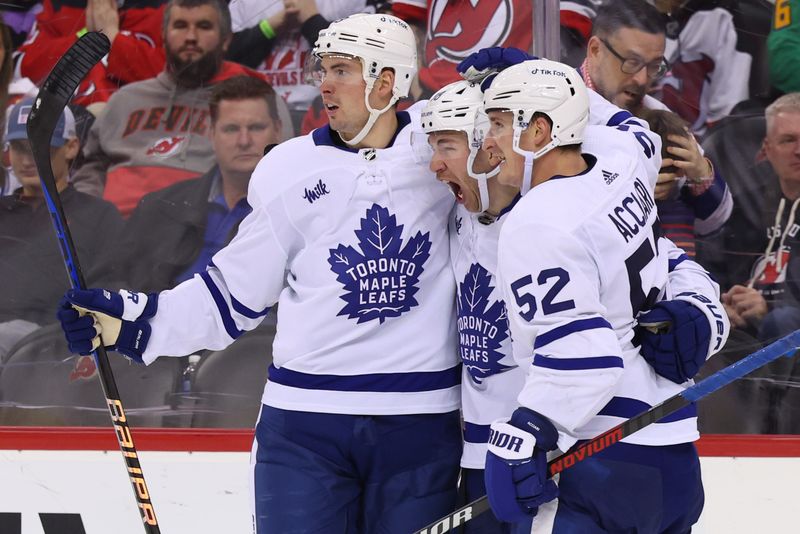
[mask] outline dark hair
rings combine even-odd
[[[219,0],[169,0],[164,10],[162,25],[162,32],[166,32],[170,19],[171,8],[174,6],[188,8],[194,8],[209,5],[213,7],[219,13],[219,19],[220,33],[223,40],[232,34],[232,27],[230,11],[226,3]]]
[[[651,131],[659,135],[662,140],[662,148],[661,152],[662,158],[673,158],[676,157],[667,152],[668,147],[680,146],[668,140],[668,135],[677,135],[685,137],[689,135],[687,132],[688,124],[680,116],[673,112],[666,110],[648,109],[644,109],[639,113],[639,117],[648,122]],[[677,168],[673,166],[663,168],[661,172],[670,172],[674,173],[678,172]]]
[[[217,121],[220,101],[236,101],[250,99],[262,99],[266,102],[271,119],[277,121],[279,118],[276,101],[276,94],[272,86],[262,79],[249,76],[242,75],[229,78],[220,82],[213,86],[209,102],[210,115],[213,124]]]
[[[666,34],[666,24],[665,17],[653,6],[644,0],[614,0],[607,3],[598,9],[596,18],[593,23],[592,34],[602,37],[607,37],[624,28],[639,30],[651,34]]]

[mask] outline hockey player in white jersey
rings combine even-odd
[[[94,317],[101,324],[104,344],[146,364],[161,356],[190,354],[202,348],[221,349],[261,321],[271,306],[278,303],[278,327],[253,450],[254,524],[258,533],[406,534],[453,510],[461,447],[459,408],[460,365],[457,357],[454,283],[449,265],[447,221],[454,201],[446,188],[435,181],[425,161],[415,157],[410,142],[412,130],[421,131],[418,111],[396,112],[394,104],[407,94],[416,70],[416,42],[409,26],[390,15],[355,15],[336,22],[320,33],[308,71],[317,78],[330,125],[277,146],[257,165],[247,196],[252,209],[231,244],[216,254],[207,270],[173,289],[155,295],[97,290],[68,292],[59,314],[72,351],[87,353],[98,340]],[[90,310],[90,316],[80,317],[73,305]]]
[[[575,70],[553,61],[528,61],[500,72],[485,93],[485,105],[492,125],[484,146],[502,160],[498,180],[519,184],[524,194],[503,225],[498,246],[498,283],[507,306],[514,356],[519,361],[533,361],[510,421],[492,423],[486,465],[486,486],[492,509],[500,519],[514,522],[534,515],[533,532],[599,532],[688,533],[702,511],[703,493],[698,457],[692,442],[698,438],[695,409],[681,411],[561,473],[558,485],[546,475],[546,453],[557,448],[565,452],[578,441],[592,437],[682,390],[707,358],[723,346],[729,327],[718,299],[718,287],[709,279],[695,291],[681,291],[680,277],[674,285],[668,273],[688,261],[660,235],[653,197],[654,179],[660,163],[658,139],[623,124],[622,131],[605,127],[586,127],[589,103],[585,86]]]
[[[461,390],[464,425],[464,449],[461,459],[461,492],[466,503],[486,494],[484,483],[484,468],[490,423],[511,413],[516,406],[516,397],[524,382],[524,369],[516,365],[512,356],[505,305],[498,289],[496,279],[497,245],[500,229],[518,195],[518,187],[504,185],[493,179],[496,163],[490,162],[486,151],[480,148],[488,127],[488,119],[483,112],[483,93],[479,85],[463,80],[446,86],[431,97],[421,115],[421,121],[428,139],[422,140],[432,148],[430,167],[438,179],[451,188],[458,203],[450,219],[450,254],[457,287],[457,314],[460,356],[463,364]],[[485,514],[465,524],[464,534],[499,534],[530,531],[530,520],[526,526],[501,523],[491,514]]]

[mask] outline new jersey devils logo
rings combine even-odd
[[[509,36],[515,16],[513,0],[433,0],[430,5],[429,18],[429,31],[426,48],[426,61],[429,66],[435,59],[444,59],[453,63],[459,62],[473,52],[485,47],[501,46]]]
[[[81,379],[87,380],[97,375],[97,370],[95,361],[93,356],[79,356],[76,360],[74,366],[69,375],[69,381],[72,382]]]
[[[185,136],[173,136],[161,138],[148,148],[146,152],[146,156],[152,156],[164,158],[168,157],[177,152],[185,138]]]

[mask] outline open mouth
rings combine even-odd
[[[489,163],[493,168],[499,165],[505,163],[505,157],[501,154],[490,152],[489,155]]]
[[[326,103],[324,106],[326,111],[329,115],[336,112],[339,108],[338,106],[334,104]]]
[[[625,90],[623,92],[627,98],[628,98],[632,100],[636,100],[640,98],[640,93],[638,92],[634,92]]]
[[[457,184],[453,182],[446,182],[455,198],[458,203],[463,204],[464,202],[464,198],[463,193],[461,187]]]

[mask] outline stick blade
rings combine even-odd
[[[97,63],[109,52],[111,44],[108,38],[104,34],[97,32],[88,32],[79,39],[59,60],[43,84],[35,100],[28,119],[27,126],[29,140],[38,137],[36,133],[51,132],[60,117],[61,111],[69,102],[82,80]]]

